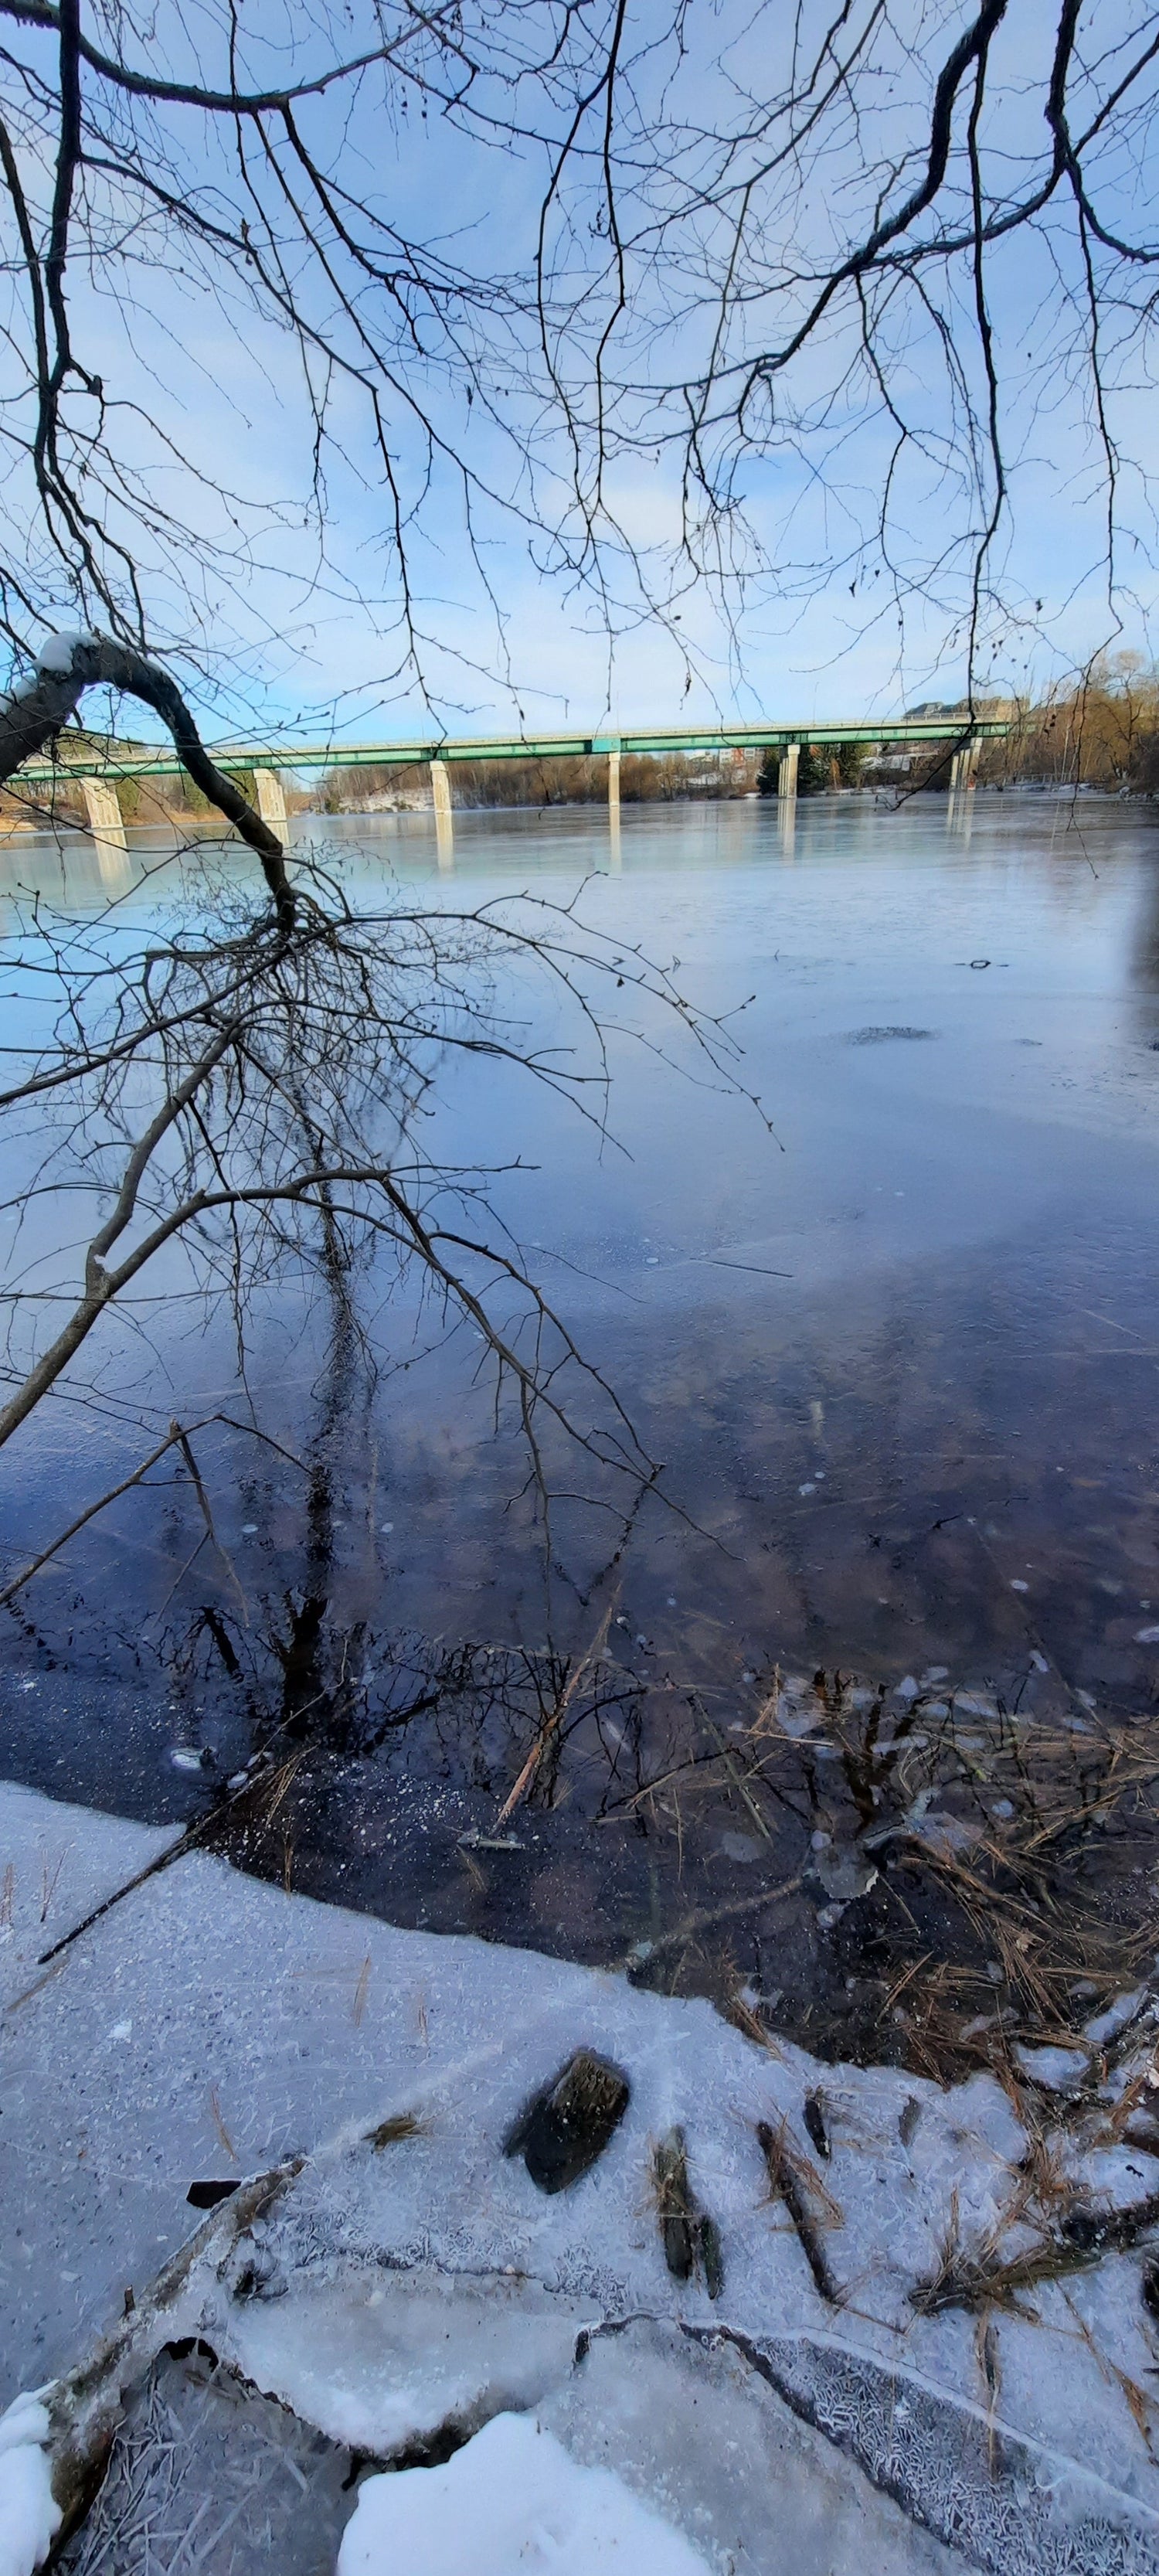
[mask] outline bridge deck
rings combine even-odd
[[[714,751],[781,749],[793,744],[838,745],[846,742],[903,748],[913,744],[1002,738],[1010,729],[1006,719],[945,716],[902,719],[888,725],[870,721],[821,724],[784,724],[461,739],[438,737],[400,743],[300,745],[289,742],[207,745],[217,765],[226,770],[314,771],[328,768],[395,767],[440,763]],[[171,748],[71,752],[63,733],[57,760],[31,760],[9,780],[9,791],[59,782],[61,777],[123,779],[181,774],[182,765]]]

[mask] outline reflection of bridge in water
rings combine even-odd
[[[801,744],[832,748],[854,743],[869,754],[887,747],[895,754],[933,742],[948,745],[947,783],[952,798],[972,786],[981,741],[1008,733],[1006,719],[955,711],[898,719],[895,723],[768,724],[461,739],[442,737],[399,743],[300,745],[290,742],[208,745],[221,770],[253,776],[259,812],[274,826],[287,821],[283,772],[428,767],[440,851],[449,847],[451,830],[450,771],[456,763],[607,757],[609,814],[619,816],[621,756],[768,751],[779,753],[778,797],[783,805],[795,802]],[[124,826],[117,791],[119,782],[183,775],[182,764],[171,747],[119,751],[80,747],[72,754],[63,735],[57,759],[29,761],[8,783],[8,792],[53,790],[76,780],[84,794],[90,831],[100,840],[125,847]]]

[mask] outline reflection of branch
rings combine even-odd
[[[18,1138],[23,1112],[37,1162],[21,1174],[20,1213],[54,1196],[108,1190],[109,1211],[89,1242],[81,1294],[67,1298],[65,1324],[31,1360],[19,1317],[55,1308],[66,1295],[59,1278],[8,1287],[13,1392],[0,1413],[0,1445],[30,1418],[99,1326],[169,1246],[179,1251],[197,1293],[229,1302],[243,1370],[249,1313],[257,1297],[290,1269],[343,1290],[343,1332],[376,1359],[351,1288],[362,1259],[380,1246],[396,1279],[414,1276],[447,1316],[472,1326],[494,1371],[495,1402],[512,1393],[550,1557],[556,1442],[590,1460],[592,1490],[571,1498],[629,1521],[660,1475],[614,1385],[584,1351],[491,1202],[499,1167],[456,1169],[431,1158],[424,1134],[437,1074],[457,1053],[519,1068],[609,1140],[610,1038],[630,1036],[667,1062],[661,1016],[694,1051],[687,1073],[744,1097],[728,1015],[701,1017],[682,995],[673,970],[583,924],[578,905],[527,898],[465,912],[397,910],[361,918],[317,867],[284,926],[236,898],[196,935],[152,940],[135,960],[109,951],[103,924],[93,935],[40,910],[22,935],[20,970],[57,1008],[56,1038],[31,1049],[24,1081],[9,1081],[0,1101]],[[573,1014],[547,1047],[526,1029],[526,985],[532,975]],[[644,1007],[639,1026],[624,1011],[632,996]],[[166,1276],[158,1297],[186,1293]]]
[[[24,1385],[0,1412],[0,1446],[6,1442],[68,1366],[104,1310],[164,1244],[199,1212],[203,1199],[175,1211],[114,1269],[107,1269],[104,1258],[131,1222],[142,1181],[158,1148],[221,1061],[235,1033],[228,1028],[219,1034],[174,1093],[165,1100],[133,1148],[112,1213],[90,1243],[85,1259],[85,1291],[64,1328],[25,1379]]]
[[[121,1496],[143,1482],[150,1470],[176,1444],[185,1444],[189,1436],[215,1421],[234,1429],[246,1429],[254,1439],[264,1442],[291,1463],[300,1465],[284,1447],[253,1425],[239,1425],[226,1415],[216,1412],[184,1428],[174,1422],[166,1436],[133,1472],[87,1507],[15,1577],[0,1590],[0,1608],[6,1606],[83,1528]]]
[[[184,1434],[175,1423],[166,1437],[132,1473],[90,1505],[13,1579],[0,1592],[0,1607],[4,1606],[94,1518],[111,1503],[140,1483],[152,1468]]]

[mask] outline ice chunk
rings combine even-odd
[[[1143,2011],[1147,1998],[1145,1990],[1138,1989],[1117,1997],[1108,2008],[1089,2022],[1084,2036],[1095,2046],[1102,2047]]]
[[[1021,2070],[1035,2082],[1048,2090],[1064,2092],[1078,2088],[1085,2080],[1089,2071],[1089,2062],[1083,2052],[1056,2045],[1033,2047],[1017,2045],[1014,2053]]]
[[[579,2466],[560,2442],[525,2415],[500,2414],[442,2467],[413,2469],[367,2479],[340,2548],[337,2576],[512,2576],[512,2571],[551,2570],[551,2576],[595,2576],[600,2569],[632,2570],[632,2576],[707,2576],[708,2563],[677,2530],[639,2502],[612,2470]]]

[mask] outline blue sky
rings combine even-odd
[[[625,551],[606,539],[614,609],[562,567],[555,532],[569,458],[530,323],[503,315],[500,283],[528,270],[548,159],[540,141],[496,134],[492,112],[559,128],[567,99],[491,82],[473,124],[363,91],[352,115],[338,92],[302,110],[302,131],[341,186],[485,288],[461,321],[483,395],[469,407],[436,331],[383,395],[393,470],[411,515],[406,544],[420,667],[399,656],[400,587],[388,492],[364,390],[330,377],[323,539],[313,505],[314,419],[300,353],[236,264],[199,265],[149,229],[94,281],[73,267],[74,318],[85,358],[123,402],[115,432],[130,477],[203,542],[146,546],[146,587],[164,649],[194,668],[217,727],[405,738],[441,721],[454,732],[769,718],[885,716],[928,696],[957,697],[964,683],[965,533],[971,517],[961,470],[968,443],[935,331],[916,298],[899,297],[881,321],[891,392],[910,426],[885,554],[872,541],[895,427],[851,365],[853,308],[839,307],[778,393],[776,430],[738,461],[746,580],[724,600],[708,581],[670,583],[680,524],[680,450],[643,437],[608,465],[609,512],[669,615],[649,616]],[[1073,231],[1062,208],[1041,237],[1021,232],[993,254],[988,271],[1011,497],[989,560],[995,597],[983,623],[977,685],[1003,691],[1046,685],[1103,644],[1149,649],[1154,589],[1146,476],[1156,445],[1145,348],[1115,356],[1121,319],[1108,315],[1106,349],[1115,435],[1121,446],[1119,588],[1108,600],[1105,479],[1093,426]],[[670,433],[680,405],[648,413],[660,384],[694,373],[706,344],[725,245],[724,217],[677,208],[690,172],[707,166],[704,137],[754,124],[791,77],[792,13],[739,0],[694,0],[677,63],[660,0],[628,13],[620,125],[626,214],[641,243],[662,200],[670,220],[660,253],[630,262],[631,311],[612,355],[626,385],[618,419]],[[767,188],[727,351],[739,360],[774,342],[801,284],[860,235],[880,184],[875,164],[923,148],[933,76],[969,10],[898,0],[857,131],[838,117],[788,183]],[[1015,189],[1043,158],[1042,92],[1056,12],[1026,0],[1001,32],[984,140],[988,185]],[[247,79],[357,45],[374,20],[366,0],[334,13],[268,0],[241,13]],[[589,154],[565,181],[555,239],[557,283],[590,295],[589,324],[606,310],[597,164]],[[228,131],[187,111],[164,111],[157,134],[204,206],[234,218],[246,204]],[[223,28],[212,0],[181,14],[162,0],[150,34],[125,37],[126,56],[189,75],[194,58],[221,77]],[[933,282],[963,390],[984,391],[969,274],[942,266]],[[1099,169],[1105,207],[1135,223],[1148,214],[1137,155],[1122,149]],[[1141,24],[1143,0],[1102,0],[1083,20],[1108,55]],[[550,0],[489,19],[492,42],[529,44]],[[591,327],[562,344],[573,393],[590,410]],[[672,166],[631,192],[663,113],[674,117]],[[407,393],[425,401],[448,450],[428,476]],[[332,300],[299,270],[309,307],[350,351]],[[45,198],[50,165],[25,138],[26,183]],[[472,554],[458,465],[474,476]],[[535,476],[520,474],[520,439],[535,451]],[[25,30],[29,61],[43,61],[43,39]],[[823,13],[805,0],[806,32]]]

